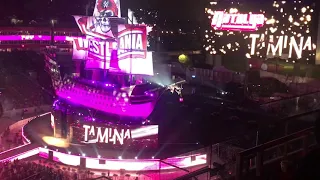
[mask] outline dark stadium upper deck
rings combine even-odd
[[[68,37],[78,37],[82,35],[78,28],[53,28],[49,27],[0,27],[0,49],[3,51],[11,51],[15,49],[24,50],[29,50],[27,49],[35,50],[39,50],[46,47],[51,46],[55,46],[59,49],[64,52],[72,52],[72,42],[68,41]]]

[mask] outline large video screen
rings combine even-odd
[[[228,1],[218,0],[209,4],[205,9],[206,16],[209,18],[208,27],[205,31],[205,50],[214,55],[230,55],[235,54],[235,57],[244,57],[248,59],[259,59],[263,60],[277,58],[282,59],[284,62],[310,64],[314,64],[316,44],[316,29],[317,23],[315,13],[315,4],[305,0],[299,1],[240,1],[242,0]]]
[[[95,26],[96,24],[90,22],[94,21],[94,17],[81,17],[75,16],[75,18],[82,32],[91,35],[86,37],[87,38],[81,37],[75,38],[73,42],[73,59],[78,60],[86,60],[86,69],[107,69],[112,72],[117,72],[134,74],[153,75],[153,63],[152,52],[147,52],[147,30],[145,25],[135,25],[121,24],[117,25],[117,31],[116,33],[110,30],[106,30],[103,26],[98,26],[93,32],[91,26]],[[104,35],[100,35],[104,32]]]
[[[119,73],[147,75],[153,75],[153,70],[152,53],[147,52],[147,25],[131,24],[125,24],[120,13],[120,0],[96,0],[93,16],[74,16],[76,22],[81,32],[86,37],[78,37],[73,39],[73,60],[85,60],[85,69],[103,69]]]
[[[81,144],[96,144],[104,147],[117,148],[131,147],[133,148],[152,147],[156,148],[158,145],[158,125],[133,126],[126,125],[122,125],[108,124],[87,122],[80,123],[79,122],[71,124],[72,129],[71,134],[71,139],[72,143]]]

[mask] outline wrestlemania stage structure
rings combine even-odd
[[[51,158],[58,162],[70,165],[75,163],[65,159],[74,158],[77,166],[105,170],[122,168],[131,171],[159,170],[165,167],[202,167],[206,165],[206,152],[195,155],[183,155],[184,162],[175,160],[160,167],[161,162],[156,155],[159,151],[158,144],[158,125],[148,119],[159,97],[164,90],[169,90],[173,93],[181,94],[181,85],[184,81],[178,82],[165,86],[146,81],[153,73],[153,65],[152,52],[147,52],[147,26],[140,24],[128,24],[125,18],[120,17],[120,8],[119,1],[109,0],[97,0],[94,11],[93,16],[74,16],[75,20],[84,36],[85,37],[73,37],[73,58],[79,73],[89,70],[92,74],[91,78],[84,78],[78,75],[66,76],[62,77],[54,48],[44,51],[47,71],[49,72],[56,93],[57,99],[53,104],[50,123],[54,134],[39,138],[41,142],[53,148],[76,149],[81,149],[82,154],[71,154],[67,152],[54,152],[50,150],[45,150],[45,158]],[[116,166],[110,166],[109,162],[116,162]],[[90,155],[99,150],[99,155]],[[123,156],[115,156],[121,152]],[[125,162],[122,157],[126,158]]]
[[[54,129],[54,136],[58,138],[67,138],[70,142],[84,144],[112,144],[112,147],[119,147],[130,144],[130,146],[134,144],[156,146],[157,144],[158,125],[149,125],[145,122],[147,117],[152,113],[158,93],[146,91],[160,87],[146,82],[142,75],[153,76],[152,53],[147,51],[147,36],[146,25],[139,25],[127,24],[125,18],[120,17],[120,2],[111,0],[103,1],[98,0],[96,3],[93,16],[74,16],[75,20],[85,37],[73,37],[73,58],[74,62],[84,64],[78,72],[83,71],[88,71],[92,73],[91,79],[74,76],[61,77],[59,65],[55,60],[55,52],[50,50],[46,52],[46,62],[57,95],[59,99],[54,102],[53,107],[52,125]],[[139,127],[144,123],[145,127]],[[137,137],[134,132],[138,132]],[[145,132],[140,135],[139,132]]]

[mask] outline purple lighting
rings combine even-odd
[[[0,37],[0,41],[13,41],[30,40],[51,40],[51,37],[50,36],[34,35],[1,35]]]
[[[67,41],[74,42],[72,41],[76,38],[80,38],[78,37],[64,36],[54,36],[54,40],[57,41]]]
[[[107,170],[114,170],[125,169],[129,171],[157,170],[159,170],[159,165],[160,161],[154,158],[148,159],[123,159],[120,155],[117,159],[110,159],[98,158],[86,157],[86,168],[94,169]],[[169,162],[175,166],[185,168],[197,166],[201,165],[205,165],[207,161],[207,156],[204,154],[198,154],[194,155],[195,160],[191,160],[191,156],[173,157],[167,159],[164,161]],[[80,160],[81,156],[71,155],[59,152],[53,152],[54,161],[73,166],[80,166]],[[39,148],[39,156],[44,158],[48,158],[49,150],[43,148]],[[161,170],[173,170],[175,167],[161,163]],[[98,161],[102,159],[107,162],[101,166]]]
[[[112,84],[105,84],[106,87],[114,87],[114,85]]]
[[[154,106],[153,102],[149,102],[141,104],[128,104],[129,99],[126,97],[122,98],[116,97],[112,97],[108,95],[104,94],[91,94],[86,90],[80,87],[73,87],[72,89],[64,88],[60,88],[56,90],[57,95],[62,98],[70,100],[72,99],[72,102],[76,103],[92,108],[103,111],[109,113],[132,117],[139,117],[146,118],[150,115],[153,110]]]
[[[138,103],[131,104],[129,100],[128,93],[121,90],[117,91],[117,89],[113,87],[114,85],[107,83],[102,86],[113,88],[113,92],[104,88],[100,89],[89,87],[81,83],[76,82],[72,79],[67,79],[62,81],[58,78],[55,78],[59,76],[60,72],[55,61],[48,56],[46,56],[46,63],[50,70],[53,81],[54,88],[57,96],[77,104],[98,110],[108,113],[112,114],[116,114],[120,116],[135,117],[134,119],[146,118],[150,115],[153,110],[155,104],[153,100],[151,99],[146,102]],[[54,72],[51,70],[53,69],[57,70]],[[91,79],[89,83],[92,83]],[[89,91],[90,88],[93,91]],[[145,67],[140,66],[144,69]]]
[[[154,97],[156,95],[154,93],[148,92],[143,93],[147,96]]]
[[[141,159],[137,160],[137,158],[133,159],[120,159],[122,160],[114,159],[103,159],[107,162],[102,165],[98,163],[101,157],[97,158],[86,157],[86,168],[94,169],[107,170],[114,170],[125,169],[131,171],[155,170],[159,170],[159,165],[160,161],[157,159]],[[169,162],[175,166],[186,168],[202,165],[205,165],[207,162],[207,156],[204,154],[193,155],[195,158],[195,160],[192,160],[191,156],[174,157],[166,159],[165,161]],[[80,166],[80,160],[81,156],[71,155],[71,152],[65,153],[54,151],[53,154],[53,160],[57,162],[64,163],[62,164],[73,166]],[[49,158],[49,149],[39,147],[13,156],[5,159],[0,160],[0,162],[12,161],[16,159],[22,159],[30,157],[34,155],[38,155],[43,158]],[[175,167],[161,163],[161,170],[173,170]]]
[[[14,41],[31,40],[40,40],[49,41],[51,40],[51,36],[45,35],[0,35],[0,41]],[[74,38],[78,38],[80,37],[63,36],[54,36],[54,41],[68,41],[72,42]]]

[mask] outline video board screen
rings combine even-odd
[[[131,74],[149,75],[153,75],[153,62],[152,53],[147,52],[147,26],[140,24],[128,24],[124,23],[124,18],[121,18],[120,7],[120,0],[96,0],[93,16],[74,16],[76,22],[81,32],[86,37],[78,37],[73,39],[73,60],[85,60],[85,69],[101,69],[108,70],[112,72]]]
[[[279,58],[291,63],[301,62],[308,64],[314,64],[316,45],[316,34],[317,24],[315,14],[315,5],[306,1],[241,1],[226,1],[218,0],[212,2],[205,8],[205,12],[208,18],[208,29],[205,30],[205,50],[214,55],[234,54],[241,55],[248,59],[266,59]]]
[[[113,72],[129,73],[134,74],[153,75],[153,61],[152,52],[147,52],[147,30],[145,25],[137,25],[119,24],[117,28],[117,33],[112,32],[111,30],[105,33],[103,40],[101,37],[101,29],[105,30],[105,28],[97,28],[96,31],[92,31],[86,30],[88,24],[80,24],[87,21],[88,19],[81,21],[80,18],[90,18],[88,17],[74,17],[79,20],[79,27],[82,27],[83,31],[98,37],[91,36],[74,38],[73,45],[73,59],[86,61],[85,69],[107,69]],[[116,33],[118,37],[113,37]]]
[[[103,147],[117,148],[126,147],[134,147],[138,148],[145,147],[152,147],[156,148],[158,144],[158,125],[133,126],[125,125],[120,125],[86,122],[80,123],[79,122],[71,124],[72,131],[71,134],[71,139],[72,143],[81,144],[95,144],[99,145]]]

